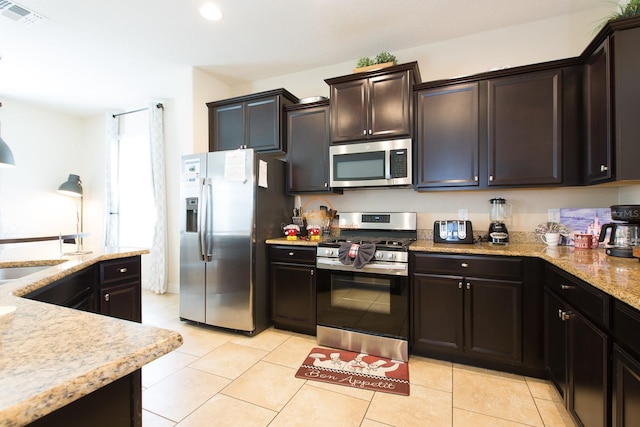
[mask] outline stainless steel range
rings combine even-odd
[[[409,300],[408,245],[417,238],[416,213],[370,213],[340,213],[339,224],[340,232],[338,238],[321,241],[318,245],[316,257],[317,269],[317,344],[406,361],[408,360]]]

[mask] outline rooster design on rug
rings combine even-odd
[[[380,359],[368,364],[363,360],[368,354],[358,354],[353,360],[345,362],[340,357],[340,353],[330,353],[330,359],[324,360],[327,356],[321,353],[313,353],[308,356],[314,359],[313,366],[360,373],[382,377],[386,377],[386,372],[396,371],[402,362],[392,360],[393,366],[384,366],[387,362],[387,361]]]

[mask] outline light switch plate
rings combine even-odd
[[[468,220],[468,209],[459,209],[458,212],[458,219],[461,220]]]
[[[554,209],[548,209],[548,220],[549,222],[553,222],[560,223],[560,209],[556,208],[552,208]]]

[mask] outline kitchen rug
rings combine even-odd
[[[363,389],[391,393],[408,396],[410,387],[409,378],[408,363],[360,353],[340,350],[316,347],[312,350],[294,376],[298,378]]]

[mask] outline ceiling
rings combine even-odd
[[[0,15],[0,97],[29,101],[80,116],[119,109],[174,97],[192,67],[198,67],[231,85],[351,61],[363,56],[373,56],[383,50],[391,52],[480,32],[609,5],[613,0],[399,0],[212,0],[225,15],[220,22],[205,21],[198,13],[198,8],[208,0],[85,0],[17,0],[17,4],[43,17],[39,22],[27,25]]]

